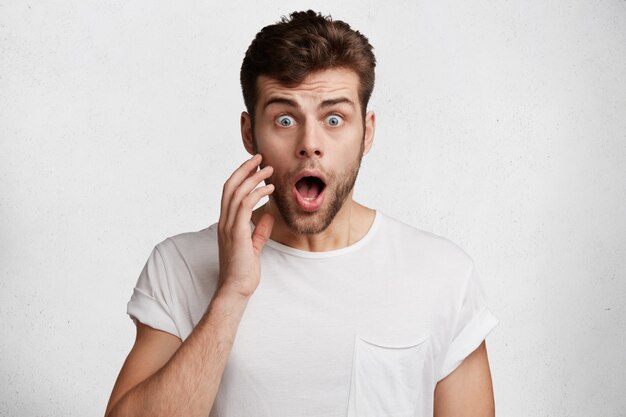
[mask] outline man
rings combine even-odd
[[[353,201],[352,192],[362,158],[371,148],[375,125],[375,113],[365,110],[374,85],[375,58],[368,40],[345,23],[302,11],[262,30],[249,47],[242,66],[241,81],[247,111],[240,116],[243,144],[252,157],[236,169],[224,185],[219,222],[203,231],[174,236],[157,245],[144,268],[127,309],[137,326],[137,338],[114,386],[106,416],[433,416],[492,416],[494,412],[491,380],[484,339],[497,322],[487,309],[470,257],[447,240],[412,228]],[[267,196],[269,202],[253,211],[259,201]]]

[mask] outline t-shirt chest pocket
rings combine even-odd
[[[356,337],[347,417],[396,417],[421,416],[421,410],[430,408],[423,401],[430,403],[432,399],[421,398],[424,392],[430,391],[432,383],[432,371],[431,356],[428,344],[428,335],[426,334],[415,339],[414,343],[398,346],[386,346],[382,344]]]

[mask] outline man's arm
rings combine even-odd
[[[136,337],[135,342],[121,370],[113,388],[105,414],[108,415],[113,405],[117,404],[120,399],[132,388],[154,374],[167,363],[182,344],[181,340],[177,337],[168,333],[154,329],[141,323],[136,320]]]
[[[262,216],[251,236],[250,223],[253,208],[262,198],[274,191],[271,184],[254,189],[262,181],[272,174],[271,166],[257,172],[261,159],[259,154],[246,162],[234,172],[224,186],[218,230],[220,273],[218,289],[204,315],[183,344],[179,338],[138,323],[137,328],[137,340],[121,371],[110,398],[105,417],[125,416],[207,416],[211,410],[238,327],[248,301],[258,285],[260,278],[260,254],[271,233],[273,219],[268,215]]]
[[[435,390],[434,411],[434,417],[495,417],[495,409],[492,382],[485,342],[484,342],[473,352],[449,375],[438,383]]]
[[[137,330],[137,340],[123,367],[112,394],[106,416],[172,416],[176,415],[195,416],[207,416],[210,412],[235,335],[240,320],[243,314],[247,300],[237,295],[226,294],[214,298],[207,312],[183,345],[177,337],[150,328],[139,323]]]

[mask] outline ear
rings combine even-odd
[[[245,111],[241,113],[240,124],[241,134],[244,147],[249,154],[253,155],[256,153],[254,149],[252,137],[253,137],[252,132],[252,124],[250,115]]]
[[[371,148],[373,143],[375,130],[375,113],[372,111],[368,111],[365,117],[365,123],[364,146],[364,150],[363,154],[366,155]]]

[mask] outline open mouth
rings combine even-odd
[[[296,182],[295,187],[298,192],[302,198],[306,201],[312,201],[316,200],[323,191],[325,187],[325,183],[319,178],[314,176],[305,176]]]
[[[297,205],[302,210],[308,212],[314,212],[320,209],[324,200],[324,192],[326,188],[326,185],[323,179],[314,175],[306,175],[306,174],[296,181],[293,188]]]

